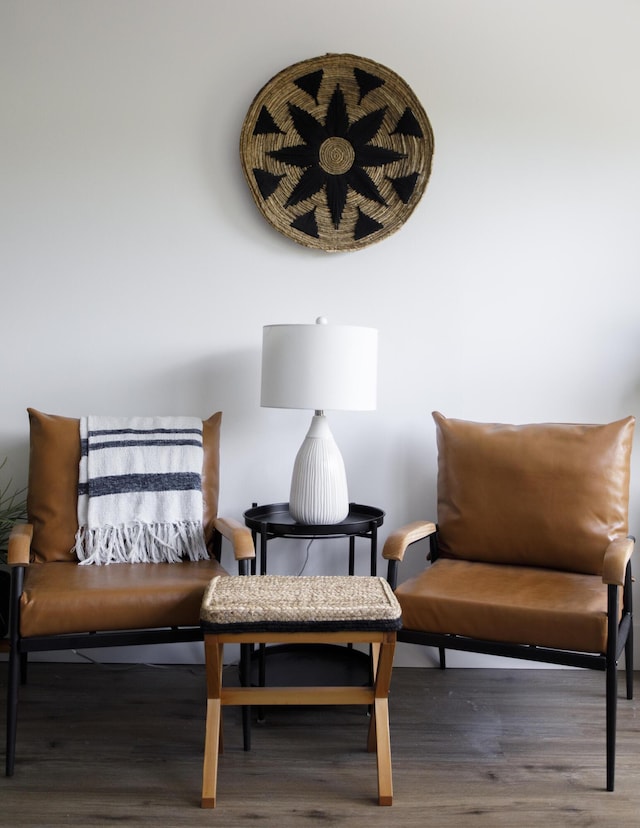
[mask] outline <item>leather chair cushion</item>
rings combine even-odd
[[[80,454],[79,419],[47,414],[29,408],[30,432],[30,450],[27,504],[28,521],[34,525],[32,551],[36,561],[75,561],[76,557],[71,551],[74,544],[77,527],[77,491]],[[205,537],[208,543],[213,533],[213,520],[217,515],[219,487],[219,439],[222,414],[218,412],[203,422],[203,494]]]
[[[228,574],[214,558],[206,561],[150,564],[112,564],[108,566],[81,566],[74,562],[58,561],[30,566],[26,569],[24,588],[21,598],[20,624],[22,636],[49,635],[95,631],[162,628],[183,625],[198,626],[202,599],[206,586],[214,576]]]
[[[598,576],[518,566],[440,559],[433,565],[401,584],[395,592],[402,609],[403,629],[426,632],[452,634],[493,641],[598,653],[606,651],[607,631],[607,588]]]
[[[604,552],[610,540],[626,536],[631,450],[635,419],[631,417],[603,425],[551,424],[512,425],[471,422],[447,418],[434,411],[437,434],[438,458],[438,541],[441,556],[467,560],[546,567],[601,576]]]

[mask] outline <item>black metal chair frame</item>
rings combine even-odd
[[[618,683],[617,666],[623,650],[625,654],[626,696],[630,701],[633,697],[633,629],[631,564],[627,563],[624,586],[622,592],[622,614],[619,613],[619,586],[608,584],[607,605],[608,626],[607,635],[607,651],[602,653],[586,653],[540,647],[532,645],[514,644],[471,638],[450,634],[432,633],[402,628],[398,633],[397,641],[435,647],[439,649],[440,669],[446,668],[446,649],[450,649],[604,671],[606,675],[606,781],[607,791],[614,791]],[[397,585],[399,561],[388,560],[387,580],[394,591]],[[428,559],[434,562],[438,557],[437,531],[429,536],[430,548]]]
[[[13,564],[12,571],[10,610],[10,646],[7,697],[6,747],[6,776],[13,776],[15,765],[19,685],[27,682],[28,653],[39,652],[110,647],[131,646],[202,641],[203,635],[200,625],[138,630],[91,632],[45,636],[21,637],[20,632],[20,599],[23,589],[25,566]],[[220,563],[222,547],[222,534],[215,529],[212,541],[212,555]],[[248,561],[240,559],[238,563],[240,574],[245,574]]]

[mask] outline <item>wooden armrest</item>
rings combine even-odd
[[[228,540],[232,544],[234,555],[236,560],[246,560],[255,558],[255,551],[251,531],[245,526],[234,519],[218,517],[214,519],[214,526],[216,530]]]
[[[436,531],[436,527],[435,523],[426,521],[415,521],[404,526],[398,529],[388,536],[383,548],[382,555],[384,559],[391,560],[402,561],[406,550],[408,546],[431,535]]]
[[[603,582],[607,584],[615,584],[620,586],[624,585],[627,564],[631,558],[634,547],[634,539],[630,537],[618,538],[610,543],[605,552],[603,567]]]
[[[7,559],[9,566],[25,566],[30,564],[30,549],[33,532],[33,526],[30,524],[16,524],[12,529],[8,540]]]

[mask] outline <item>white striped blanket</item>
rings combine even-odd
[[[81,564],[96,564],[152,562],[176,562],[185,558],[196,560],[208,557],[203,532],[202,466],[203,460],[202,421],[191,417],[142,417],[126,418],[89,416],[80,419],[81,457],[79,471],[78,502],[78,528],[75,551]]]

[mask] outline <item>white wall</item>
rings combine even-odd
[[[640,297],[640,108],[638,104],[640,4],[624,0],[324,0],[322,5],[290,0],[4,0],[0,6],[0,254],[4,309],[1,336],[0,454],[8,454],[15,479],[26,478],[28,404],[53,413],[224,413],[221,513],[239,517],[252,502],[287,500],[290,468],[310,415],[259,408],[261,326],[279,322],[312,322],[320,313],[337,323],[373,325],[380,330],[379,409],[374,413],[337,413],[330,418],[347,465],[352,499],[381,506],[388,513],[381,536],[409,519],[434,516],[435,448],[430,410],[468,419],[607,421],[638,410],[640,349],[637,309]],[[358,252],[330,255],[305,249],[276,233],[258,213],[242,176],[238,155],[239,128],[255,93],[282,67],[326,52],[351,52],[385,64],[406,79],[423,103],[435,132],[436,150],[431,180],[419,207],[398,234]],[[334,572],[344,564],[343,548],[314,546],[306,572]],[[305,551],[290,544],[273,565],[296,571]],[[632,530],[640,523],[638,454],[632,493]],[[400,661],[430,664],[430,656],[405,646]]]

